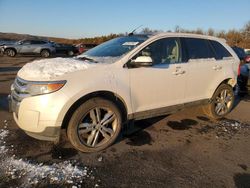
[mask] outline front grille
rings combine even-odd
[[[32,96],[27,92],[27,88],[28,84],[27,81],[24,80],[18,77],[17,76],[11,88],[11,99],[13,100],[13,104],[12,109],[16,114],[18,117],[19,106],[21,102],[24,98]]]
[[[17,77],[14,82],[13,86],[12,93],[13,98],[17,100],[19,102],[20,102],[25,98],[30,96],[30,95],[27,91],[27,81],[21,79]]]
[[[20,86],[26,86],[27,84],[27,82],[17,77],[15,80],[15,83]]]

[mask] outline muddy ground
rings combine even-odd
[[[250,95],[243,98],[237,98],[234,110],[225,118],[219,121],[214,121],[204,116],[199,107],[184,110],[171,115],[135,122],[135,126],[140,129],[118,140],[113,146],[102,152],[90,154],[84,154],[76,151],[68,142],[63,130],[60,145],[55,146],[49,142],[36,140],[28,136],[22,131],[17,126],[8,110],[7,99],[10,86],[17,72],[25,63],[40,58],[38,57],[18,57],[12,58],[0,57],[0,172],[0,187],[107,187],[204,187],[250,187]]]

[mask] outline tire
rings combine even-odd
[[[230,85],[226,84],[221,84],[217,89],[214,94],[210,103],[202,107],[205,114],[211,118],[216,119],[222,118],[223,117],[229,113],[232,109],[234,104],[234,94],[233,89]]]
[[[78,107],[73,114],[69,122],[67,129],[67,135],[69,140],[74,147],[82,152],[95,152],[100,151],[108,147],[113,144],[119,135],[121,131],[122,119],[120,111],[116,105],[110,101],[100,98],[94,98],[87,101]]]
[[[68,57],[69,56],[73,56],[74,54],[75,53],[71,50],[67,52]]]
[[[42,57],[47,58],[50,56],[50,51],[45,49],[46,50],[42,50],[40,54]]]
[[[14,57],[16,55],[16,51],[13,49],[6,49],[6,52],[7,56],[12,57]]]

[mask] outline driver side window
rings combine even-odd
[[[181,63],[181,50],[180,43],[178,38],[164,38],[166,39],[161,39],[154,42],[150,44],[138,53],[133,59],[134,59],[140,56],[147,56],[152,58],[153,64],[151,65],[168,64]]]

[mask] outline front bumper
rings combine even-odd
[[[9,111],[13,113],[14,119],[18,126],[23,130],[29,135],[35,138],[42,140],[55,141],[59,139],[60,133],[63,117],[60,117],[59,115],[62,109],[68,98],[63,92],[59,91],[49,94],[35,96],[25,95],[19,92],[18,88],[15,84],[19,84],[18,81],[15,81],[14,85],[11,90],[11,95],[8,96],[9,104]]]
[[[4,54],[4,47],[0,47],[0,54]]]
[[[19,118],[17,115],[19,113],[19,109],[20,103],[19,103],[12,98],[10,94],[8,97],[9,105],[9,111],[13,113],[13,117],[15,121],[19,127],[20,128],[25,131],[26,134],[32,137],[40,140],[55,141],[59,140],[61,127],[61,122],[55,123],[57,122],[49,121],[39,121],[39,118],[40,112],[32,111],[26,111],[25,115],[21,114]],[[25,118],[25,116],[27,117],[29,118]]]

